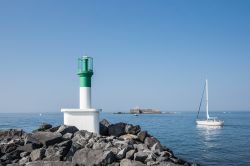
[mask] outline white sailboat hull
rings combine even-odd
[[[225,121],[213,119],[209,119],[207,120],[196,120],[196,124],[198,125],[209,126],[223,126],[224,122]]]

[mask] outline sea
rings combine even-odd
[[[147,130],[152,135],[161,141],[161,143],[172,150],[176,156],[186,160],[200,164],[202,166],[250,166],[250,111],[233,111],[231,112],[210,112],[211,116],[215,116],[225,121],[225,125],[222,127],[199,127],[195,125],[196,113],[194,112],[177,112],[169,114],[140,114],[139,116],[135,116],[132,114],[115,114],[104,112],[100,113],[100,119],[106,119],[112,123],[121,122],[131,123],[132,124],[141,126],[142,130]],[[59,125],[63,123],[63,114],[59,112],[57,113],[0,113],[0,129],[17,128],[21,128],[28,132],[29,132],[37,128],[43,122],[49,123],[55,125]]]

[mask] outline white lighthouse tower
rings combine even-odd
[[[86,56],[84,56],[78,59],[78,75],[80,79],[80,87],[79,92],[80,90],[80,95],[79,99],[80,109],[72,109],[64,108],[66,109],[61,109],[62,112],[64,112],[64,124],[66,125],[75,126],[80,130],[85,130],[99,134],[99,112],[102,110],[92,108],[91,103],[91,78],[93,74],[93,58]]]

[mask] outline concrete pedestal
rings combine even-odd
[[[80,130],[87,130],[87,131],[99,134],[99,111],[100,113],[101,109],[71,109],[65,108],[67,109],[61,109],[61,112],[64,112],[64,124],[66,125],[75,126]]]

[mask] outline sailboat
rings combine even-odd
[[[221,126],[225,123],[224,122],[223,120],[220,120],[215,117],[210,117],[208,111],[208,82],[206,79],[205,84],[205,86],[203,90],[201,101],[200,103],[198,112],[196,122],[197,125],[212,126]],[[202,102],[204,96],[204,92],[206,93],[205,97],[207,98],[205,98],[206,102],[206,119],[198,119],[199,114]]]

